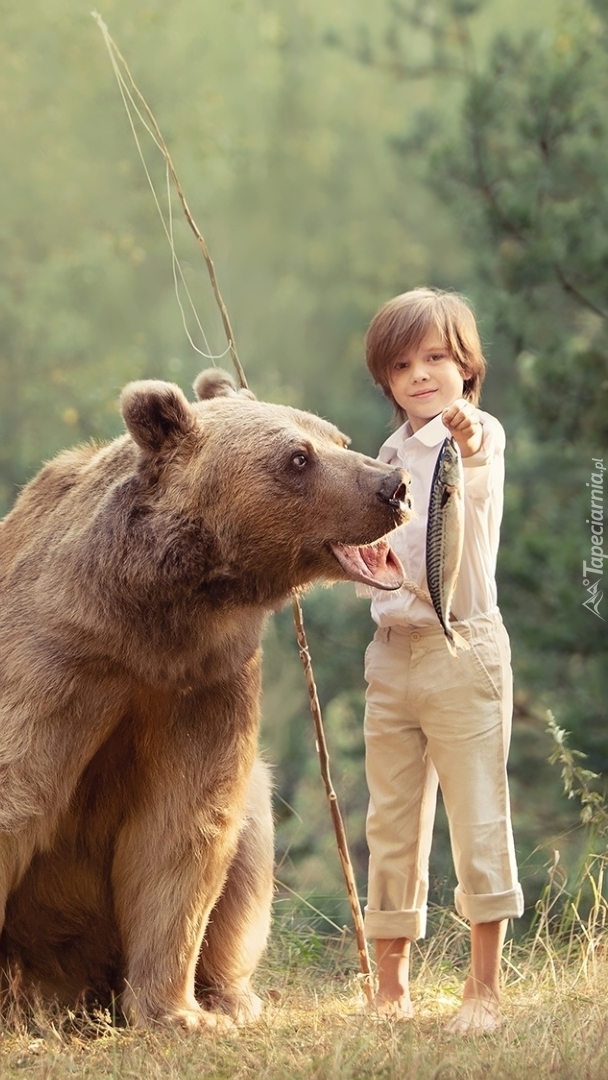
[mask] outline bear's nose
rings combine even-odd
[[[387,500],[389,506],[399,509],[411,509],[411,500],[408,495],[406,484],[402,482],[395,490],[392,495]]]
[[[405,474],[401,473],[396,484],[394,474],[382,483],[378,492],[379,497],[391,507],[399,510],[403,512],[411,509],[411,500],[409,494],[407,480],[403,478]]]

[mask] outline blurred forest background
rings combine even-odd
[[[608,458],[608,0],[374,0],[100,0],[98,8],[160,123],[193,214],[210,247],[249,381],[258,396],[327,415],[351,435],[354,448],[373,455],[390,430],[390,410],[368,379],[363,360],[363,334],[374,311],[387,297],[419,284],[459,289],[475,305],[490,366],[482,405],[502,419],[508,438],[506,506],[499,566],[499,599],[513,644],[516,697],[511,772],[516,841],[529,912],[534,908],[556,849],[568,873],[575,876],[590,839],[575,802],[564,798],[559,768],[550,765],[546,713],[550,707],[591,769],[608,777],[606,622],[608,605],[584,608],[583,560],[590,561],[590,482],[593,458]],[[81,440],[111,438],[123,430],[116,401],[124,383],[138,377],[168,378],[187,390],[206,361],[187,343],[174,293],[170,253],[136,149],[100,32],[83,0],[0,0],[0,120],[4,158],[0,178],[0,513],[7,512],[19,489],[56,450]],[[263,747],[275,766],[279,880],[340,925],[350,919],[314,747],[307,695],[289,607],[270,624],[266,640]],[[373,628],[367,606],[349,585],[310,592],[304,610],[337,790],[347,823],[361,896],[366,878],[362,659]],[[225,343],[200,252],[175,205],[175,231],[181,260],[213,354],[223,353]],[[433,898],[450,904],[453,883],[446,827],[440,811],[433,860]],[[150,141],[143,140],[155,186],[166,197],[165,166]]]

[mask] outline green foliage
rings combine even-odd
[[[520,40],[498,35],[482,68],[469,77],[458,140],[443,148],[434,174],[443,197],[462,208],[467,224],[467,235],[475,251],[480,284],[480,303],[492,318],[499,353],[514,359],[519,376],[516,394],[522,400],[540,438],[587,445],[597,455],[606,441],[608,393],[608,294],[606,288],[608,203],[604,180],[608,164],[605,115],[601,103],[607,92],[608,24],[587,7],[568,14],[554,31]]]
[[[608,809],[605,796],[592,786],[599,778],[597,773],[584,767],[581,763],[586,757],[583,753],[570,747],[568,739],[568,732],[558,726],[552,713],[547,713],[547,728],[556,745],[550,757],[550,764],[561,764],[561,775],[565,794],[571,799],[577,799],[581,806],[581,820],[585,826],[590,826],[604,841],[608,836]]]
[[[149,299],[157,289],[157,272],[150,257],[154,249],[153,206],[137,175],[129,136],[108,75],[107,62],[100,48],[93,49],[94,25],[90,17],[56,1],[35,11],[8,3],[2,5],[3,34],[0,46],[0,89],[4,144],[11,147],[0,180],[0,233],[4,255],[0,283],[0,375],[5,390],[0,398],[0,502],[6,509],[16,487],[38,468],[40,460],[67,444],[95,435],[119,432],[115,401],[121,384],[154,368],[154,338],[150,325]]]
[[[423,153],[430,166],[426,175],[432,187],[458,217],[473,260],[469,287],[478,302],[499,384],[507,391],[507,407],[517,416],[522,402],[539,438],[586,444],[598,453],[606,438],[608,297],[606,287],[608,201],[604,181],[607,166],[606,121],[601,103],[606,96],[608,29],[603,8],[587,3],[566,8],[544,32],[498,32],[480,57],[474,49],[475,27],[461,8],[445,0],[437,6],[433,33],[428,27],[427,40],[440,39],[458,79],[459,92],[447,104],[447,87],[439,106],[426,106],[392,143],[397,154]],[[419,9],[412,3],[401,18],[416,19]],[[408,60],[408,41],[399,44],[403,64]],[[445,76],[444,65],[435,60],[436,77]]]

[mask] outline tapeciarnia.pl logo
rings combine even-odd
[[[591,548],[590,563],[583,559],[583,585],[589,595],[582,605],[604,621],[604,617],[600,614],[599,606],[603,596],[601,589],[604,567],[604,559],[608,558],[608,553],[603,553],[604,531],[604,507],[603,503],[605,466],[601,458],[592,458],[593,468],[590,479],[586,486],[590,488],[590,518],[585,521],[590,525],[591,537]]]

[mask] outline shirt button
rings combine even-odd
[[[419,632],[414,631],[411,635],[411,641],[413,642],[417,642],[419,641],[421,636]]]

